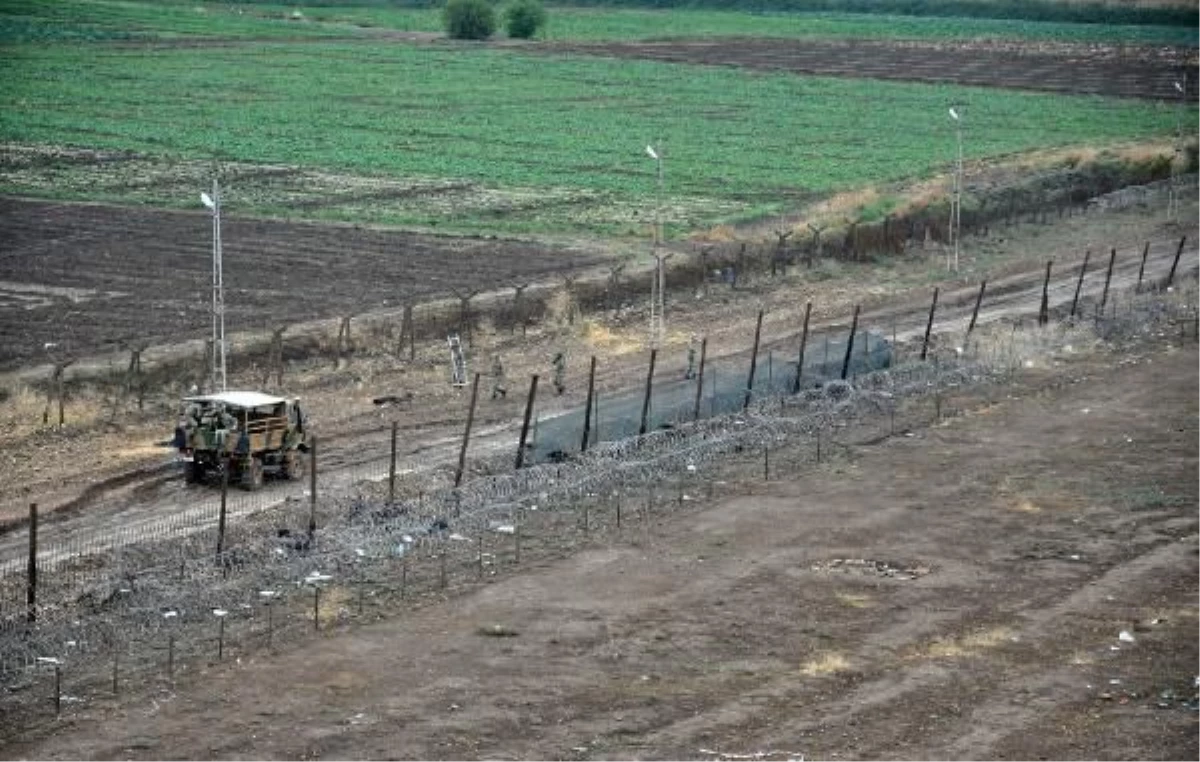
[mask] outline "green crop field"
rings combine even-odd
[[[656,199],[653,164],[644,153],[646,143],[666,143],[665,215],[675,230],[760,217],[828,192],[929,176],[946,169],[955,146],[946,106],[965,105],[968,159],[1081,143],[1099,144],[1166,136],[1176,127],[1177,111],[1153,103],[923,84],[807,77],[715,67],[541,54],[478,45],[406,44],[334,24],[283,20],[283,6],[200,6],[171,3],[0,0],[0,17],[31,25],[41,12],[40,41],[0,43],[0,192],[189,207],[217,161],[230,180],[227,198],[237,212],[364,221],[479,232],[639,234]],[[707,24],[744,34],[756,24],[779,22],[735,13],[680,13],[693,33]],[[238,45],[120,39],[121,35],[255,37]],[[575,22],[594,17],[632,30],[642,11],[574,11]],[[431,19],[431,12],[337,7],[329,14],[397,14]]]

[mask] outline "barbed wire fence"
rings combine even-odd
[[[306,484],[291,484],[284,493],[254,493],[227,528],[218,554],[213,520],[220,498],[207,496],[189,510],[129,529],[102,544],[81,531],[44,545],[38,558],[36,607],[28,606],[29,573],[10,569],[0,575],[0,708],[13,732],[45,722],[72,705],[118,694],[132,681],[175,681],[207,664],[299,642],[320,632],[417,607],[536,559],[560,556],[585,542],[636,540],[661,516],[736,492],[748,469],[761,462],[763,479],[794,476],[857,445],[923,426],[952,414],[955,396],[1003,386],[1026,363],[1101,342],[1112,346],[1152,338],[1197,337],[1196,281],[1192,275],[1171,291],[1115,292],[1103,310],[1049,324],[1000,322],[981,327],[964,348],[957,337],[934,342],[922,361],[915,345],[893,347],[892,366],[790,393],[789,384],[757,386],[750,404],[695,421],[686,405],[663,406],[646,435],[601,442],[562,461],[513,470],[510,451],[473,458],[470,479],[455,489],[449,466],[394,479],[384,430],[377,450],[310,494]],[[716,372],[742,373],[732,362]]]

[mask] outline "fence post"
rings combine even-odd
[[[538,382],[538,374],[533,374],[531,378],[531,384],[527,399],[527,403],[524,415],[515,464],[515,469],[519,470],[523,465],[529,426],[535,401]]]
[[[986,288],[987,281],[985,279],[981,281],[979,290],[967,331],[968,339],[976,326],[979,312]]]
[[[310,542],[315,538],[316,524],[317,496],[317,474],[318,470],[317,447],[317,439],[314,434],[309,444],[310,456],[310,512],[308,532]]]
[[[848,374],[850,365],[860,310],[860,305],[855,305],[846,351],[841,372],[841,379],[845,380]]]
[[[1138,273],[1137,283],[1135,287],[1135,293],[1140,293],[1143,280],[1145,267],[1148,256],[1150,246],[1150,242],[1147,240],[1144,246]]]
[[[395,503],[395,489],[397,470],[397,445],[398,425],[398,421],[393,421],[391,425],[390,440],[390,451],[389,484],[388,490],[389,498],[389,503]]]
[[[657,353],[657,348],[652,348],[651,351],[645,388],[639,431],[639,436],[645,435],[647,431],[652,391],[653,379]]]
[[[594,387],[596,364],[596,356],[592,355],[590,361],[588,384],[588,389],[585,407],[585,416],[580,449],[581,453],[586,452],[588,448],[591,429],[592,417],[592,408],[594,397]]]
[[[1049,323],[1048,288],[1050,280],[1053,260],[1047,260],[1046,269],[1042,292],[1041,302],[1039,310],[1038,322],[1039,326],[1043,326]]]
[[[1106,306],[1112,274],[1114,267],[1116,255],[1116,248],[1112,248],[1106,275],[1104,287],[1098,312],[1102,316],[1104,310]]]
[[[313,587],[314,591],[313,606],[313,619],[314,631],[319,630],[319,614],[320,592],[320,588],[318,584],[314,584]]]
[[[702,340],[700,355],[700,359],[693,413],[693,420],[698,420],[700,414],[706,359],[707,335]]]
[[[757,316],[755,334],[750,362],[750,366],[743,406],[743,411],[747,410],[751,402],[752,398],[761,333],[764,311],[760,309]]]
[[[465,463],[477,400],[478,390],[481,374],[476,372],[473,380],[470,404],[456,471],[454,485],[456,488],[460,486],[465,467]]]
[[[29,505],[29,535],[27,573],[27,622],[35,625],[37,617],[37,551],[38,511],[37,502]]]
[[[801,341],[798,356],[797,368],[795,380],[793,386],[793,394],[799,393],[801,386],[801,379],[803,371],[806,347],[808,336],[812,304],[809,300],[806,305],[803,323]]]
[[[1078,302],[1090,258],[1090,250],[1087,250],[1082,264],[1075,291],[1069,317],[1073,319],[1076,315]]]
[[[934,321],[939,294],[940,289],[935,287],[931,303],[924,336],[920,358],[922,361],[926,361],[932,326]]]
[[[1185,234],[1180,241],[1168,275],[1164,287],[1169,288],[1172,286],[1177,267],[1187,239]],[[60,406],[61,404],[61,395],[60,397]]]

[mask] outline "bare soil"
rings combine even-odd
[[[64,718],[13,740],[1,752],[8,758],[562,758],[703,758],[762,753],[823,758],[1191,759],[1197,756],[1197,350],[1191,342],[1067,360],[1055,370],[1027,373],[996,399],[959,399],[963,416],[762,481],[758,463],[730,464],[717,501],[654,513],[618,532],[597,535],[565,557],[515,566],[483,583],[369,626],[333,631],[284,653],[247,652],[171,683],[141,686],[118,703],[73,704]]]
[[[0,260],[0,370],[47,360],[47,345],[59,354],[86,355],[123,346],[155,345],[203,335],[208,328],[211,285],[211,217],[207,214],[93,204],[42,202],[0,198],[0,238],[5,242]],[[223,220],[227,324],[242,329],[260,329],[402,305],[417,298],[428,300],[458,290],[465,294],[513,281],[526,282],[598,261],[595,255],[527,241],[426,235],[345,225],[294,223],[233,217]]]
[[[1190,96],[1196,93],[1197,75],[1195,51],[1089,45],[998,43],[981,42],[941,43],[852,40],[844,41],[722,38],[718,39],[590,43],[559,43],[529,47],[534,51],[570,53],[736,67],[827,76],[931,82],[1174,101],[1179,97],[1173,82],[1185,82]]]

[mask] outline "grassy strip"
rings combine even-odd
[[[346,33],[345,29],[336,29],[291,18],[291,10],[280,7],[273,12],[263,8],[214,3],[134,2],[123,0],[4,0],[0,5],[0,44],[95,41],[134,39],[188,37],[226,38],[231,37],[307,37]]]
[[[538,37],[553,41],[611,41],[724,36],[847,39],[971,40],[985,39],[1195,46],[1199,38],[1196,27],[1081,24],[976,18],[935,18],[839,13],[809,14],[763,13],[688,8],[665,11],[651,9],[552,7],[548,14],[548,24]],[[380,29],[427,32],[443,31],[439,9],[399,8],[373,6],[312,6],[302,11],[309,20]],[[261,5],[263,11],[283,16],[288,10],[287,6]]]
[[[655,8],[659,9],[708,8],[746,12],[832,12],[901,15],[929,17],[960,17],[1103,24],[1170,25],[1195,27],[1200,20],[1195,6],[1184,3],[1161,5],[1145,5],[1128,2],[1064,2],[1053,0],[572,0],[573,4],[582,6]]]
[[[868,14],[755,14],[725,10],[677,9],[669,12],[641,9],[553,7],[543,37],[548,40],[569,41],[633,40],[676,37],[760,36],[794,38],[956,40],[989,39],[1196,46],[1197,27],[1078,24],[978,18],[930,18]],[[0,43],[109,40],[180,37],[306,37],[355,34],[367,29],[441,33],[443,27],[439,9],[411,8],[380,4],[322,4],[302,7],[278,3],[129,2],[122,0],[6,0],[0,7]]]

